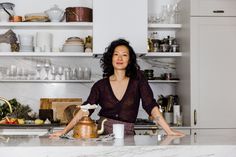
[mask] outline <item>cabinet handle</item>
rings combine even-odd
[[[213,13],[224,13],[224,10],[213,10]]]
[[[197,123],[197,112],[195,108],[194,113],[194,125],[198,124]]]

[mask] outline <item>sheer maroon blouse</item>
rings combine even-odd
[[[99,116],[101,116],[109,118],[126,122],[134,123],[137,117],[139,108],[140,100],[141,98],[142,102],[142,105],[145,111],[150,115],[153,108],[158,105],[155,100],[153,96],[153,93],[147,81],[141,71],[138,71],[137,77],[134,79],[130,79],[128,85],[128,86],[122,99],[120,100],[117,99],[114,94],[110,83],[109,78],[105,78],[98,81],[94,84],[92,88],[89,96],[87,100],[82,104],[88,104],[86,103],[94,104],[98,104],[102,107],[99,113]],[[91,114],[94,111],[90,111]]]

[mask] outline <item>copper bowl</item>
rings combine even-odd
[[[65,12],[66,14],[66,22],[92,22],[92,10],[91,8],[83,7],[68,7]]]
[[[10,22],[22,22],[22,16],[12,16],[9,18]]]

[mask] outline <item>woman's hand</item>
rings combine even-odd
[[[81,110],[79,110],[70,122],[63,130],[55,132],[49,135],[49,138],[58,138],[58,137],[63,135],[67,133],[72,130],[77,123],[81,118],[81,117],[89,114],[89,112],[85,112]]]
[[[63,135],[64,133],[64,131],[62,130],[58,131],[57,131],[49,135],[49,138],[57,138]]]
[[[167,136],[169,135],[165,136],[165,138],[161,141],[160,145],[168,145],[175,141],[176,140],[182,138],[184,136]],[[177,142],[178,141],[176,141],[176,142]]]
[[[182,136],[182,137],[186,135],[182,132],[175,130],[171,129],[168,133],[167,131],[167,135],[170,136]]]

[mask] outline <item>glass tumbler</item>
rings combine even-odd
[[[83,80],[84,78],[84,72],[83,68],[79,67],[77,69],[77,79],[79,80]]]
[[[86,80],[90,80],[91,78],[91,69],[89,67],[85,67],[84,70],[84,79]]]

